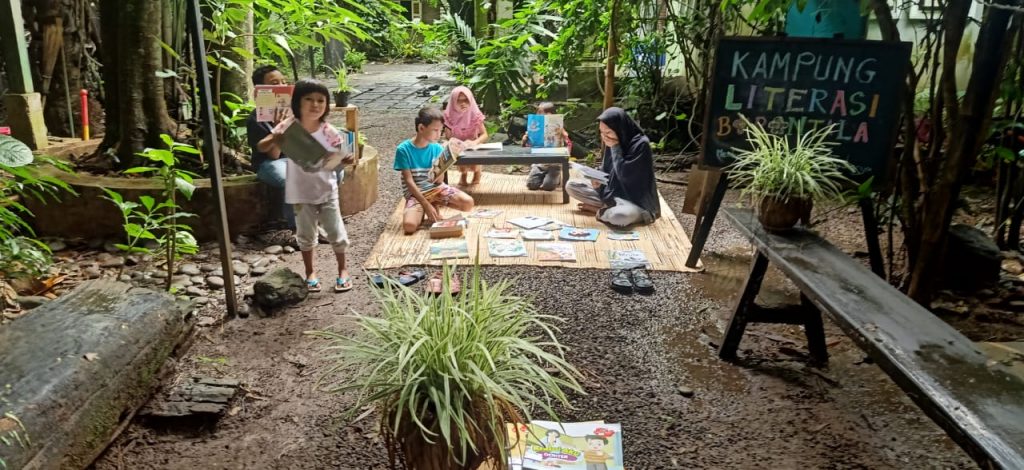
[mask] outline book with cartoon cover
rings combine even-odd
[[[549,114],[543,115],[531,114],[527,116],[527,138],[531,147],[540,148],[548,148],[565,147],[566,145],[564,134],[564,115],[556,114]]]
[[[512,227],[507,226],[503,227],[492,226],[490,230],[484,234],[484,238],[503,239],[513,239],[517,238],[519,234],[519,230]]]
[[[601,231],[597,229],[592,229],[572,227],[562,227],[559,233],[559,237],[561,240],[574,241],[596,241]]]
[[[277,121],[279,117],[290,115],[293,86],[289,85],[254,85],[254,99],[256,119],[259,122],[273,122]]]
[[[646,268],[650,268],[650,264],[645,254],[642,250],[609,250],[609,264],[612,269],[631,269],[641,267]]]
[[[435,260],[462,258],[469,258],[468,246],[466,240],[461,238],[439,240],[430,244],[430,259]]]
[[[543,242],[536,245],[537,256],[539,261],[567,261],[576,262],[576,257],[575,250],[572,244],[564,242]]]
[[[562,423],[547,421],[533,421],[528,424],[507,424],[509,452],[509,466],[515,470],[547,470],[553,468],[564,470],[591,470],[595,469],[624,470],[621,425],[599,421],[572,423]]]
[[[626,241],[640,240],[640,235],[638,231],[627,231],[613,230],[606,235],[609,240]]]
[[[551,223],[550,219],[542,217],[530,216],[525,216],[507,220],[508,223],[527,229],[534,229]]]
[[[489,255],[492,257],[523,257],[527,256],[527,251],[522,241],[517,239],[491,239],[487,241]]]
[[[551,231],[540,229],[523,230],[522,235],[524,240],[553,240],[553,236]]]

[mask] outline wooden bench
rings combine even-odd
[[[818,236],[806,230],[796,230],[783,236],[766,233],[749,210],[727,208],[725,213],[730,222],[756,246],[751,271],[733,311],[719,351],[722,359],[734,359],[746,325],[751,322],[804,324],[812,357],[819,361],[828,361],[820,312],[826,312],[904,391],[912,400],[984,468],[1024,469],[1024,380],[1010,373],[1003,365],[989,359],[976,345],[929,311],[901,293],[861,264]],[[785,316],[759,308],[753,304],[770,261],[800,288],[804,307],[799,314]]]

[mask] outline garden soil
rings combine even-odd
[[[609,271],[526,267],[486,267],[482,272],[488,280],[513,279],[515,293],[534,298],[539,311],[565,318],[559,338],[571,348],[567,358],[584,372],[586,395],[572,395],[573,409],[560,409],[565,421],[605,420],[622,424],[627,469],[716,468],[972,468],[975,464],[934,424],[835,325],[825,324],[832,361],[826,370],[808,367],[803,332],[797,327],[758,325],[750,326],[742,344],[739,365],[718,360],[715,349],[729,308],[749,268],[750,244],[719,219],[704,254],[705,274],[654,273],[657,292],[650,296],[621,296],[608,288]],[[351,333],[354,325],[343,316],[353,311],[372,315],[378,311],[361,269],[401,191],[397,174],[392,169],[393,148],[412,133],[412,113],[365,113],[361,121],[369,142],[380,149],[380,199],[373,207],[346,220],[352,243],[348,260],[357,280],[349,293],[318,292],[282,315],[266,318],[255,315],[199,330],[193,346],[175,363],[164,387],[190,375],[241,379],[245,393],[218,424],[169,428],[135,420],[94,464],[95,469],[384,469],[389,465],[373,411],[347,416],[352,396],[327,393],[318,380],[331,361],[319,342],[303,332],[329,328]],[[774,305],[797,300],[797,292],[779,273],[771,270],[759,301]],[[859,216],[845,213],[828,223],[845,249],[858,251]],[[672,207],[681,207],[685,187],[663,183],[659,189]],[[321,246],[315,258],[326,280],[334,266],[329,248]],[[288,255],[285,264],[300,273],[303,267],[298,252]],[[223,309],[222,299],[205,306],[206,313]],[[692,228],[693,217],[679,214],[686,229]]]

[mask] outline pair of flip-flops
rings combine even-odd
[[[627,294],[635,292],[642,294],[651,294],[655,290],[653,281],[645,268],[640,267],[629,269],[620,269],[612,271],[611,278],[611,285],[614,290],[620,293]]]
[[[419,270],[414,270],[410,271],[400,271],[398,277],[397,282],[404,286],[410,286],[418,282],[426,277],[426,272]],[[378,273],[370,276],[370,282],[378,288],[383,288],[388,279],[387,277],[382,274]]]
[[[351,278],[346,276],[347,277],[338,277],[335,282],[334,289],[335,292],[345,292],[351,290],[353,286]],[[307,279],[307,290],[310,292],[320,292],[322,288],[320,281],[317,277],[313,279]]]
[[[429,294],[439,295],[444,292],[444,276],[442,272],[435,272],[428,281],[426,285],[426,289]],[[461,283],[457,274],[451,273],[449,277],[449,289],[451,294],[455,295],[461,293]]]

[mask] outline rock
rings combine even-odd
[[[209,273],[210,275],[215,276],[223,277],[224,273],[223,272],[223,268],[219,267],[213,271]]]
[[[98,267],[92,266],[85,269],[82,273],[89,279],[95,279],[101,277],[103,274],[102,270]]]
[[[192,283],[201,285],[205,282],[205,278],[201,275],[196,275],[198,276],[192,276],[189,278]]]
[[[273,245],[264,249],[264,253],[273,255],[280,254],[284,249],[282,246],[278,245]]]
[[[240,261],[233,261],[232,266],[234,273],[241,276],[247,275],[251,269],[247,263]]]
[[[247,254],[249,255],[245,255],[240,259],[243,261],[249,264],[253,264],[258,261],[263,259],[265,258],[261,255],[257,254]]]
[[[1013,300],[1015,301],[1011,301],[1007,304],[1011,309],[1019,311],[1024,310],[1024,300]]]
[[[42,296],[18,296],[16,299],[19,305],[24,309],[29,310],[37,307],[50,301],[52,299]]]
[[[164,270],[159,270],[148,273],[151,277],[160,279],[164,279],[168,277],[168,273]]]
[[[179,268],[177,273],[191,276],[201,275],[202,271],[197,265],[190,263],[186,264],[182,264]]]
[[[190,286],[185,288],[185,294],[195,297],[203,296],[206,292],[202,289],[198,287],[194,286]]]
[[[237,312],[236,312],[238,316],[244,318],[249,316],[252,310],[251,306],[247,303],[243,302],[237,306]]]
[[[679,386],[678,385],[677,390],[683,397],[690,398],[694,396],[694,390],[688,387],[684,386]]]
[[[274,309],[300,302],[307,297],[308,292],[305,280],[302,276],[286,268],[279,268],[269,273],[254,284],[254,302],[260,306],[269,309]]]
[[[1001,266],[1002,270],[1014,275],[1019,275],[1024,273],[1024,268],[1020,260],[1014,259],[1006,259],[1002,261]]]
[[[143,244],[143,248],[144,248],[150,251],[155,251],[159,249],[160,249],[160,247],[159,242],[158,242],[154,240],[146,240]]]
[[[132,255],[130,256],[126,256],[125,259],[125,266],[135,266],[139,264],[140,260],[138,256]]]
[[[270,266],[271,260],[265,257],[260,257],[260,258],[252,262],[250,262],[250,264],[253,268]]]
[[[269,267],[265,266],[259,266],[257,267],[253,267],[249,274],[252,276],[261,276],[267,273],[269,269]]]
[[[206,263],[200,266],[200,270],[203,272],[212,272],[218,269],[220,269],[220,264]]]
[[[293,253],[296,251],[294,247],[290,246],[285,246],[283,249],[284,253],[289,254]]]
[[[255,290],[253,286],[248,286],[244,289],[243,293],[243,297],[253,297],[255,293]]]
[[[105,268],[117,268],[121,267],[125,265],[125,258],[120,256],[114,256],[100,262],[100,267]]]
[[[193,300],[194,303],[198,305],[205,305],[209,303],[210,299],[209,298],[200,296],[201,297],[195,297]]]
[[[224,288],[225,282],[223,278],[219,276],[210,276],[206,278],[206,283],[209,287],[217,289]]]
[[[103,246],[103,250],[109,253],[115,253],[121,251],[116,245],[118,242],[112,240],[104,242]]]
[[[137,278],[134,278],[134,275],[123,274],[119,276],[118,280],[122,282],[129,282]],[[140,274],[139,278],[141,278],[141,273],[138,274]]]
[[[192,285],[192,282],[189,276],[185,275],[176,275],[171,277],[171,287],[182,288],[187,287]]]
[[[87,247],[94,250],[102,248],[104,244],[104,240],[95,238],[87,241]]]
[[[46,242],[46,244],[52,252],[64,251],[67,247],[66,243],[59,239],[54,239]]]
[[[232,260],[241,260],[242,256],[243,255],[239,252],[235,251],[236,252],[232,252],[231,257]]]
[[[248,244],[250,241],[249,237],[241,234],[235,237],[234,243],[239,245]]]
[[[972,291],[993,286],[998,283],[1003,257],[997,245],[984,231],[968,225],[956,224],[950,227],[948,245],[943,273],[943,286],[963,291]]]
[[[202,327],[209,327],[214,325],[217,323],[217,319],[212,317],[202,317],[196,322],[197,326]],[[205,300],[208,302],[208,299]]]

